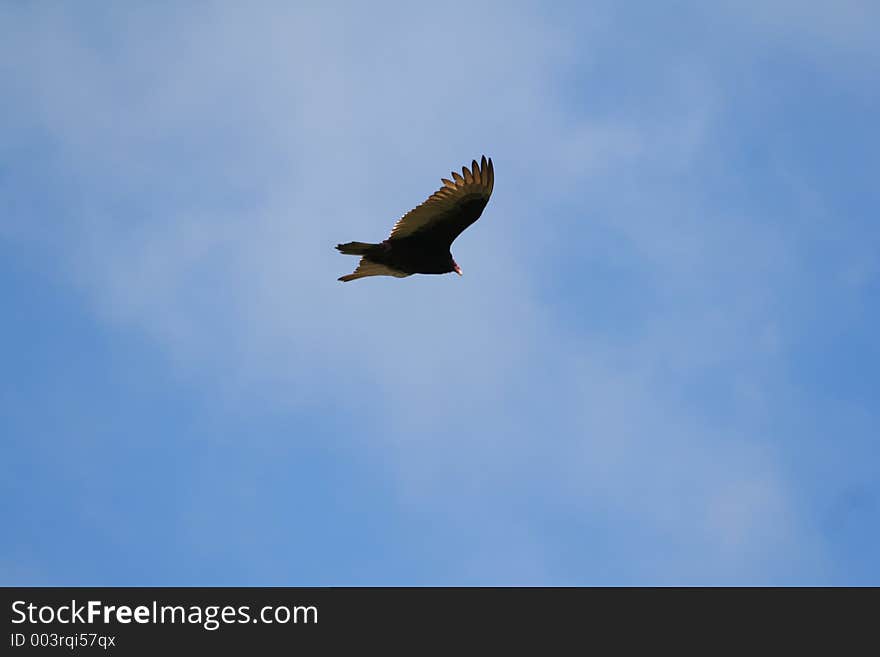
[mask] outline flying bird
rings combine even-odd
[[[452,257],[450,250],[453,240],[479,218],[489,199],[494,185],[494,172],[492,160],[483,156],[479,164],[474,160],[470,169],[463,167],[461,175],[452,171],[452,180],[442,178],[443,186],[421,204],[404,215],[394,226],[388,238],[380,243],[351,242],[335,246],[342,254],[362,256],[356,271],[337,280],[345,282],[371,276],[392,276],[401,278],[416,274],[442,274],[455,272],[462,276],[462,270]]]

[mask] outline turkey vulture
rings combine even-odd
[[[340,277],[339,281],[345,282],[365,277],[387,275],[401,278],[416,274],[442,274],[454,272],[462,276],[462,271],[450,253],[451,245],[458,235],[479,218],[489,199],[494,185],[494,172],[492,160],[483,156],[479,165],[474,159],[470,169],[463,167],[461,175],[452,171],[453,180],[441,179],[444,185],[421,204],[407,213],[396,223],[387,239],[378,244],[359,242],[340,244],[335,247],[343,254],[362,256],[357,269],[351,274]]]

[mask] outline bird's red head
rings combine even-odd
[[[463,275],[462,271],[459,265],[453,260],[453,271],[455,271],[459,276]]]

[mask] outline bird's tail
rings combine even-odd
[[[342,253],[348,255],[368,255],[381,245],[354,241],[344,244],[339,244],[335,247]]]

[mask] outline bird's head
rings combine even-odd
[[[463,275],[462,270],[458,264],[453,260],[452,261],[452,270],[460,276],[462,276]]]

